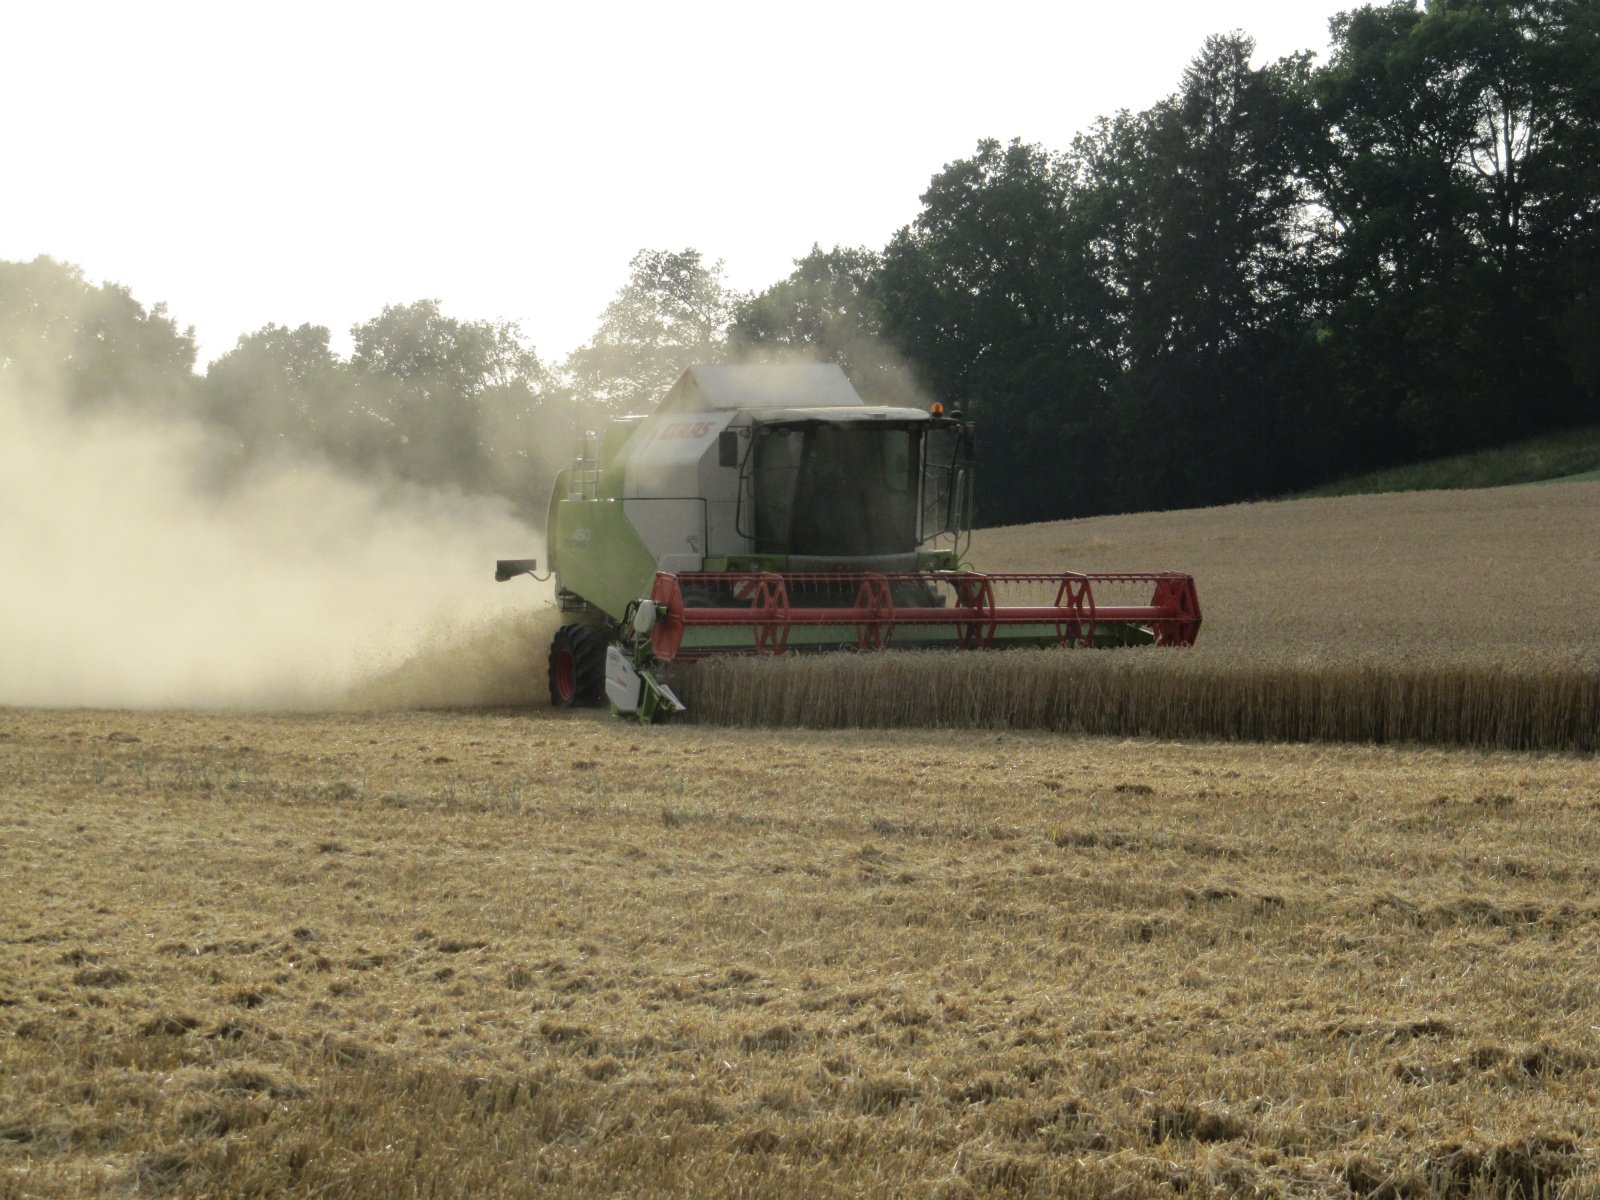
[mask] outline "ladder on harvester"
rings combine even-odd
[[[599,437],[595,431],[585,429],[578,434],[571,464],[567,472],[567,500],[593,500],[597,498],[600,473],[599,450]],[[582,597],[560,585],[557,592],[558,609],[562,612],[583,612],[590,608]]]
[[[584,430],[578,436],[572,463],[568,473],[567,498],[577,500],[592,500],[597,498],[600,472],[598,435],[593,430]]]

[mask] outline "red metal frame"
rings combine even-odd
[[[992,648],[999,627],[1031,625],[1053,630],[1058,645],[1090,647],[1100,626],[1140,626],[1152,629],[1157,646],[1192,646],[1202,621],[1193,577],[1178,573],[1077,574],[961,572],[915,573],[657,573],[651,593],[657,616],[651,632],[653,654],[660,661],[686,660],[721,651],[710,647],[683,651],[683,636],[689,627],[749,626],[754,638],[741,652],[774,655],[787,650],[790,630],[796,626],[851,626],[861,650],[888,647],[898,626],[954,626],[959,649]],[[1154,590],[1147,604],[1101,605],[1095,598],[1095,587],[1149,585]],[[1047,595],[1049,585],[1055,585],[1054,603],[998,605],[997,588],[1042,587]],[[949,602],[945,606],[896,604],[896,586],[904,591],[946,592]],[[853,594],[853,601],[828,605],[796,605],[791,597],[821,590],[838,597]],[[685,589],[697,595],[725,595],[732,600],[727,605],[687,605]]]
[[[1064,645],[1092,647],[1098,616],[1089,577],[1075,573],[1064,573],[1055,600],[1056,607],[1071,611],[1073,615],[1056,626],[1058,641]]]

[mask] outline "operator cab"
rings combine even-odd
[[[968,525],[966,509],[970,497],[971,431],[959,421],[914,409],[860,408],[752,413],[750,446],[742,462],[738,529],[758,555],[786,555],[791,566],[817,569],[870,566],[885,570],[915,570],[920,549],[942,535],[959,536]]]

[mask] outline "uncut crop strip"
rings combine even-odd
[[[1252,663],[1227,656],[1141,651],[1076,652],[1068,650],[985,654],[928,652],[849,654],[730,659],[697,664],[674,675],[673,683],[697,721],[710,724],[824,728],[1007,728],[1127,736],[1304,742],[1421,743],[1496,749],[1592,752],[1600,746],[1600,671],[1584,665],[1541,664],[1526,666],[1464,662],[1427,665],[1367,663]]]

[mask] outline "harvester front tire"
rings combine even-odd
[[[574,624],[561,627],[553,637],[549,658],[549,688],[552,705],[559,708],[588,707],[598,705],[604,698],[605,659],[607,638],[602,631],[590,625]]]

